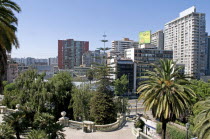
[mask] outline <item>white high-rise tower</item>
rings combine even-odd
[[[169,22],[165,24],[164,31],[164,49],[167,50],[173,50],[173,60],[177,62],[179,64],[185,64],[185,74],[187,74],[192,76],[198,79],[201,77],[199,76],[205,75],[207,68],[207,56],[206,27],[205,14],[203,13],[198,13],[196,12],[196,8],[194,6],[180,13],[178,18]]]

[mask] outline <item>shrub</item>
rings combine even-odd
[[[144,121],[140,119],[139,120],[135,122],[134,126],[136,127],[134,128],[141,128],[143,131],[143,129],[145,125]]]
[[[186,131],[180,129],[171,125],[167,124],[166,134],[167,138],[168,139],[185,139],[186,137]],[[162,124],[160,123],[158,123],[156,128],[156,132],[159,134],[161,134],[162,130]]]

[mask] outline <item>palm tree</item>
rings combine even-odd
[[[14,129],[13,131],[12,127],[11,127],[7,124],[4,123],[0,124],[0,139],[15,139],[14,134]]]
[[[7,57],[6,53],[11,51],[13,45],[16,47],[14,48],[18,48],[19,46],[18,40],[15,33],[17,30],[18,19],[16,17],[13,11],[20,12],[21,10],[19,6],[14,2],[10,0],[0,0],[0,66],[0,95],[2,92],[3,88],[2,81],[7,69]]]
[[[65,139],[65,135],[61,132],[65,131],[62,129],[64,128],[61,124],[57,123],[56,122],[54,116],[48,113],[37,113],[35,116],[34,124],[34,128],[37,129],[45,131],[50,139],[54,139],[58,138],[61,139]]]
[[[180,74],[181,67],[177,66],[176,63],[171,60],[166,59],[164,60],[160,60],[158,64],[150,64],[154,67],[154,71],[150,71],[146,72],[146,76],[145,76],[141,78],[146,78],[147,80],[141,83],[137,91],[141,94],[140,95],[139,100],[143,98],[143,103],[145,106],[145,111],[150,110],[151,108],[153,116],[158,119],[162,122],[162,138],[165,139],[166,135],[166,127],[168,122],[180,117],[191,105],[191,97],[195,97],[195,93],[187,86],[189,82],[184,75]]]
[[[47,133],[46,135],[45,131],[41,130],[33,130],[28,134],[27,138],[30,139],[47,139]]]
[[[25,113],[21,111],[17,111],[19,112],[11,113],[9,115],[5,115],[3,119],[10,127],[12,127],[15,132],[16,136],[17,139],[20,139],[20,134],[24,132],[25,129],[27,129],[27,122],[25,118]]]
[[[194,119],[193,122],[195,126],[194,127],[194,131],[198,137],[200,139],[209,139],[210,137],[210,98],[207,98],[209,99],[203,101],[199,101],[199,102],[195,104],[194,109],[195,109],[194,114],[196,114],[197,112],[197,114]]]

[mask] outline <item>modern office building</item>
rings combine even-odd
[[[61,69],[73,69],[75,65],[76,66],[80,66],[82,63],[82,56],[85,52],[89,51],[89,42],[87,41],[76,41],[72,39],[69,39],[65,40],[58,40],[58,67]]]
[[[152,44],[158,48],[156,49],[160,49],[163,50],[164,48],[164,35],[163,30],[158,30],[160,31],[156,31],[156,32],[151,34],[151,44]]]
[[[207,38],[206,31],[206,25],[205,14],[196,12],[196,8],[194,6],[180,13],[178,18],[175,19],[165,24],[164,31],[164,49],[167,50],[173,50],[173,60],[180,64],[184,64],[185,66],[185,74],[192,76],[198,79],[206,73],[207,69],[207,47],[206,36]]]
[[[126,49],[133,48],[137,48],[139,44],[139,43],[129,39],[130,38],[124,38],[121,40],[116,40],[112,41],[112,51],[119,52],[119,55],[124,56],[124,50]]]
[[[82,65],[85,65],[87,67],[91,67],[92,65],[96,66],[102,64],[102,59],[101,55],[100,50],[97,50],[93,51],[89,51],[85,52],[82,56]]]
[[[147,75],[144,73],[148,70],[151,71],[153,70],[153,66],[151,66],[151,63],[156,63],[161,59],[172,59],[173,57],[173,51],[171,50],[165,50],[155,49],[149,48],[151,49],[143,48],[130,48],[125,50],[125,58],[126,58],[130,59],[136,63],[136,84],[138,88],[139,81],[140,82],[146,79],[140,78],[139,77]]]
[[[116,72],[115,70],[116,74],[116,79],[119,78],[121,78],[121,76],[126,75],[127,75],[128,81],[129,81],[128,86],[128,92],[132,92],[135,93],[136,89],[136,63],[131,60],[132,59],[120,59],[116,61]]]

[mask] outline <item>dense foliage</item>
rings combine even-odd
[[[210,97],[210,84],[209,82],[205,82],[200,80],[193,80],[189,81],[191,82],[190,86],[195,93],[196,93],[196,97],[194,99],[193,97],[193,102],[195,103],[199,101],[204,100],[208,97]]]
[[[115,95],[122,95],[126,93],[127,90],[128,92],[128,81],[129,83],[127,76],[128,75],[124,75],[122,76],[121,77],[121,78],[115,80],[114,83],[114,91]]]
[[[136,122],[135,120],[134,126],[135,128],[139,128],[143,130],[145,125],[144,121],[140,119],[139,118]]]
[[[7,106],[10,108],[15,108],[15,104],[20,104],[27,107],[32,111],[37,112],[44,112],[48,111],[54,115],[57,120],[60,116],[60,112],[65,111],[66,111],[69,117],[72,118],[73,114],[72,110],[69,106],[71,99],[72,89],[73,85],[71,81],[71,76],[66,72],[62,72],[52,77],[48,82],[44,81],[44,78],[45,74],[38,74],[36,70],[29,70],[19,75],[15,81],[14,83],[6,85],[5,87],[4,94],[5,96],[2,104]]]
[[[90,114],[90,100],[92,96],[93,91],[90,90],[88,86],[86,86],[82,88],[76,88],[76,86],[73,90],[74,94],[73,92],[72,98],[73,104],[72,104],[74,115],[74,119],[79,121],[84,120],[89,120]]]
[[[0,126],[0,132],[1,130],[0,135],[0,139],[15,139],[14,134],[15,133],[12,127],[7,124],[3,123],[1,123]]]
[[[9,126],[11,126],[16,133],[17,139],[23,131],[29,127],[39,130],[44,130],[49,137],[51,133],[51,138],[55,138],[57,135],[61,139],[63,135],[61,132],[63,127],[55,122],[61,117],[60,114],[63,111],[67,111],[68,117],[73,118],[73,111],[71,105],[72,95],[72,91],[73,85],[69,73],[63,72],[59,73],[46,82],[44,79],[45,74],[38,74],[36,70],[28,70],[18,76],[14,83],[8,84],[5,86],[4,95],[3,105],[7,106],[14,109],[16,104],[21,104],[21,111],[7,115],[4,119]]]
[[[28,134],[27,138],[30,139],[48,139],[47,134],[46,135],[45,131],[41,130],[33,130]]]
[[[95,121],[98,124],[107,124],[112,123],[116,121],[117,114],[116,112],[114,103],[111,97],[108,95],[104,93],[102,93],[96,92],[91,99],[90,106],[90,114],[91,120]]]

